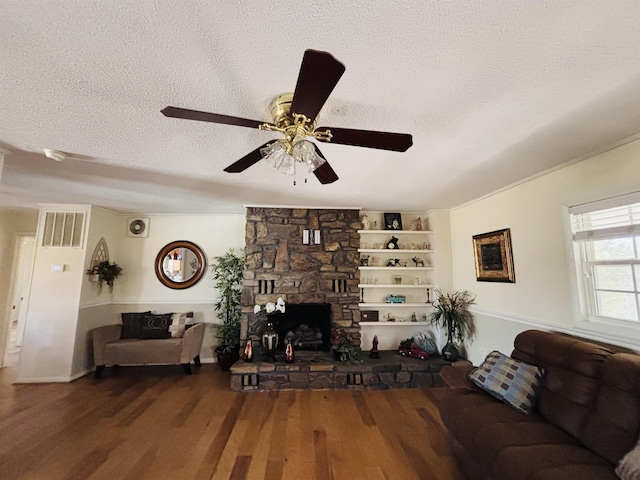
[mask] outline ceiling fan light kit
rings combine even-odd
[[[251,152],[224,169],[228,173],[242,172],[264,158],[270,166],[287,175],[295,175],[295,163],[303,163],[309,173],[313,173],[322,184],[334,183],[338,177],[316,145],[305,137],[310,137],[324,143],[331,143],[403,152],[412,146],[412,136],[407,134],[327,127],[316,128],[318,114],[344,72],[346,67],[329,53],[315,50],[306,50],[303,59],[294,93],[282,94],[274,100],[271,107],[272,123],[213,113],[203,112],[168,106],[160,112],[169,117],[239,126],[282,133],[285,138],[272,140]]]

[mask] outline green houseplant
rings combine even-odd
[[[334,359],[344,362],[356,363],[360,363],[359,357],[360,349],[353,342],[352,335],[342,328],[334,329],[332,331],[332,340],[331,340]]]
[[[228,370],[233,363],[239,359],[241,306],[241,298],[244,263],[244,258],[242,254],[238,254],[231,248],[224,255],[215,257],[212,266],[214,285],[218,290],[220,296],[214,305],[218,317],[222,323],[214,325],[219,344],[216,348],[219,366],[224,370]]]
[[[435,299],[433,303],[434,310],[429,314],[429,320],[432,325],[436,325],[447,332],[447,342],[442,351],[442,355],[446,360],[455,361],[459,356],[459,352],[455,345],[461,343],[465,338],[473,333],[472,315],[468,312],[468,308],[475,300],[475,296],[472,296],[468,291],[444,293],[439,290],[435,290]]]
[[[107,259],[95,265],[86,272],[89,275],[95,275],[97,279],[98,294],[101,294],[104,282],[106,283],[110,292],[112,294],[115,280],[122,274],[122,268],[115,263],[110,263]]]

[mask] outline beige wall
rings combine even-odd
[[[189,289],[175,290],[164,287],[155,276],[154,265],[156,255],[163,246],[175,240],[190,240],[202,247],[209,262],[232,246],[239,249],[244,247],[245,215],[147,215],[150,219],[149,237],[131,238],[126,236],[127,216],[94,207],[87,207],[90,214],[84,249],[41,248],[37,250],[29,309],[17,380],[24,382],[68,381],[85,374],[93,368],[91,341],[91,330],[101,325],[119,322],[119,312],[151,310],[158,312],[194,311],[196,321],[218,322],[212,307],[216,294],[209,270],[201,282]],[[105,287],[99,295],[95,283],[89,281],[86,272],[98,241],[103,237],[107,242],[111,261],[123,267],[123,275],[116,280],[113,295]],[[212,361],[213,331],[208,328],[201,355],[204,361]],[[66,265],[63,273],[51,273],[53,263]]]
[[[85,248],[41,247],[37,246],[24,336],[16,381],[25,382],[69,381],[72,368],[72,361],[75,343],[79,303],[85,266]],[[68,206],[43,206],[42,211],[68,211]],[[90,213],[90,206],[72,205],[73,211]],[[38,229],[37,245],[39,245],[44,217],[41,213]],[[64,264],[64,271],[53,272],[51,266],[55,264]]]
[[[7,274],[4,281],[0,282],[0,360],[4,355],[4,351],[8,332],[12,291],[11,292],[12,285],[9,279],[14,277],[16,265],[15,262],[17,235],[30,235],[34,236],[37,228],[38,216],[38,210],[16,209],[0,208],[0,263]]]
[[[487,352],[497,347],[510,351],[514,335],[523,328],[538,328],[559,330],[640,349],[640,330],[632,337],[611,332],[585,332],[578,323],[581,319],[578,306],[572,250],[568,225],[567,207],[640,190],[640,140],[544,175],[491,196],[452,210],[451,223],[454,285],[457,290],[469,290],[477,295],[476,310],[478,336],[470,347],[470,359],[475,363],[481,362]],[[483,282],[476,282],[475,275],[472,236],[504,228],[511,228],[516,284]]]

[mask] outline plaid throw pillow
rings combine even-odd
[[[184,337],[185,330],[188,323],[193,321],[193,313],[191,310],[190,312],[178,313],[173,313],[171,318],[172,320],[169,330],[172,338],[180,338]]]
[[[493,351],[486,358],[483,364],[473,370],[469,375],[469,379],[478,386],[510,406],[523,413],[529,414],[535,402],[542,382],[544,371],[539,368],[511,358],[497,351]]]

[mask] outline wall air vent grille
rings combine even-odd
[[[41,247],[56,247],[81,248],[83,239],[85,212],[48,212],[46,213]]]

